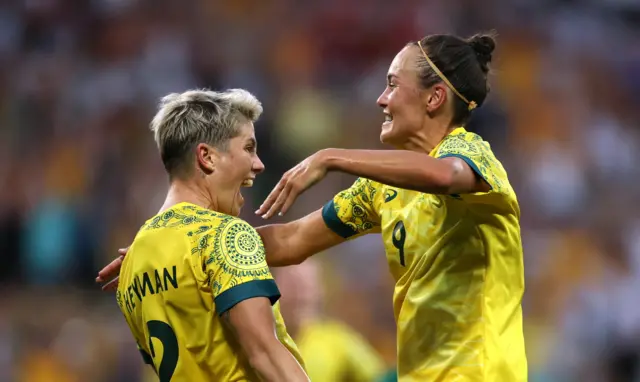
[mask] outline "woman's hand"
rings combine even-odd
[[[285,214],[293,204],[297,197],[309,188],[324,178],[328,170],[327,166],[328,150],[321,150],[306,159],[284,174],[281,179],[260,207],[255,213],[262,216],[264,219],[268,219],[277,214],[281,216]]]

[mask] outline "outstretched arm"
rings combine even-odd
[[[360,179],[349,189],[339,194],[323,208],[295,221],[285,224],[278,224],[268,225],[256,228],[265,245],[267,263],[271,266],[282,266],[300,263],[310,256],[346,241],[351,236],[373,232],[379,228],[379,218],[372,203],[377,191],[375,186],[365,179]],[[127,249],[120,249],[120,256],[102,269],[99,273],[96,282],[101,283],[108,282],[103,285],[103,290],[114,290],[117,286],[118,281],[117,277]],[[306,171],[302,165],[309,164],[312,172],[317,171],[316,165],[312,162],[316,157],[310,157],[287,174],[294,174],[294,170],[301,170],[303,177]],[[356,217],[353,202],[356,202],[359,213]],[[269,202],[265,201],[262,208],[268,209]],[[320,174],[315,181],[319,180],[324,175]],[[286,173],[282,180],[289,179]],[[268,198],[272,198],[278,188]],[[337,204],[341,205],[339,214]],[[300,179],[296,175],[292,179]]]
[[[284,266],[288,265],[299,264],[312,255],[344,242],[346,239],[340,236],[327,227],[322,216],[322,210],[318,210],[300,219],[284,224],[275,224],[258,227],[257,230],[262,238],[266,251],[266,258],[269,266]]]
[[[255,214],[268,218],[278,214],[284,215],[300,194],[323,178],[328,171],[338,171],[369,179],[386,185],[428,193],[439,194],[460,194],[490,191],[490,187],[470,166],[465,160],[455,156],[437,159],[426,154],[403,150],[364,150],[324,149],[308,158],[286,173]]]
[[[118,250],[119,256],[99,271],[98,275],[95,279],[96,283],[103,283],[102,288],[103,291],[112,291],[117,289],[119,281],[119,272],[129,247]]]
[[[284,224],[276,224],[261,226],[256,229],[262,238],[266,252],[266,259],[269,266],[284,266],[298,264],[302,262],[307,258],[317,253],[339,244],[347,240],[334,232],[324,222],[321,209],[320,209],[300,219]],[[103,283],[102,291],[111,291],[116,289],[118,285],[118,275],[128,248],[118,250],[120,256],[104,267],[99,273],[96,279],[96,283]]]
[[[423,153],[403,150],[352,150],[328,149],[324,160],[328,171],[339,171],[366,178],[384,184],[400,188],[435,194],[459,194],[489,191],[490,187],[477,175],[465,161],[457,157],[449,157],[438,159]]]

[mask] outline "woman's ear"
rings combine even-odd
[[[199,168],[207,175],[211,174],[215,172],[216,166],[219,161],[220,157],[220,153],[213,147],[203,143],[199,143],[196,148],[196,158]]]
[[[442,84],[436,84],[426,91],[424,97],[424,101],[427,109],[427,113],[431,114],[441,107],[446,101],[448,95],[446,86]]]

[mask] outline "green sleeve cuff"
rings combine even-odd
[[[346,239],[357,234],[355,230],[341,221],[336,212],[335,205],[333,199],[325,204],[322,210],[323,219],[327,227],[340,236]]]
[[[391,370],[381,376],[376,382],[398,382],[397,371],[395,368]]]
[[[460,154],[446,154],[439,157],[437,159],[441,159],[449,157],[455,157],[461,159],[466,162],[471,169],[480,177],[493,189],[493,187],[490,182],[484,174],[480,171],[475,162],[474,162],[468,157],[464,155]]]
[[[268,297],[272,305],[277,302],[281,295],[277,286],[273,279],[267,279],[265,280],[255,280],[243,283],[229,289],[217,296],[214,300],[217,314],[221,315],[234,306],[244,300],[257,297]]]

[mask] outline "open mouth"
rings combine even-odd
[[[389,123],[393,121],[393,117],[390,113],[386,112],[384,112],[384,114],[385,118],[384,123]]]
[[[252,187],[253,185],[253,179],[246,179],[242,182],[241,186],[244,187]]]

